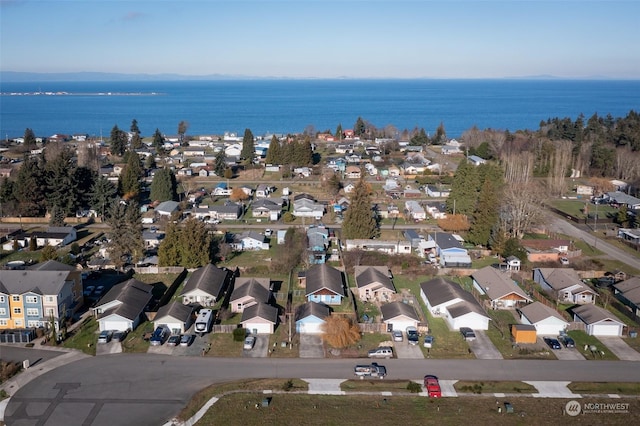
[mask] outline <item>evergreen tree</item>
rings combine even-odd
[[[111,131],[110,136],[111,155],[122,156],[125,152],[127,147],[128,141],[127,133],[119,129],[115,124]]]
[[[168,224],[165,235],[158,248],[158,258],[159,266],[177,266],[181,264],[179,241],[179,236],[180,230],[177,225],[172,222]]]
[[[476,208],[472,216],[472,221],[471,228],[467,236],[467,240],[474,244],[488,246],[491,238],[492,230],[496,225],[499,217],[500,195],[502,183],[501,180],[496,180],[489,178],[485,178],[483,185],[480,191]]]
[[[425,128],[421,128],[410,140],[411,145],[426,145],[429,143],[429,139],[424,129]]]
[[[366,134],[366,124],[362,118],[358,117],[353,129],[356,136],[361,137]]]
[[[281,147],[280,142],[274,134],[271,139],[270,143],[265,160],[266,164],[270,164],[277,165],[281,164]]]
[[[30,128],[26,128],[24,134],[24,141],[23,143],[25,147],[34,147],[36,144],[36,138],[34,133],[32,129]]]
[[[0,186],[0,218],[4,215],[8,215],[9,216],[14,214],[17,207],[17,201],[14,195],[14,182],[6,177],[3,177]]]
[[[40,262],[45,262],[49,260],[58,260],[58,254],[56,248],[50,245],[46,245],[41,251],[40,256]]]
[[[66,216],[63,209],[61,207],[54,205],[50,210],[50,216],[49,225],[54,227],[58,227],[65,226],[65,218]]]
[[[148,170],[155,169],[157,166],[154,155],[147,155],[144,162],[144,168]]]
[[[165,142],[164,138],[162,134],[157,127],[156,129],[153,136],[153,140],[152,144],[158,154],[160,154],[164,152],[164,142]]]
[[[46,209],[46,201],[45,196],[47,188],[44,172],[43,157],[27,157],[18,171],[13,189],[13,196],[17,201],[17,212],[19,215],[26,216],[40,217],[45,215]]]
[[[216,154],[215,156],[213,169],[216,176],[221,177],[224,175],[226,167],[227,167],[226,164],[225,153],[224,149],[220,149]]]
[[[342,239],[369,239],[379,235],[379,228],[372,206],[371,188],[364,179],[360,179],[356,184],[351,198],[349,208],[346,212],[342,226]]]
[[[125,199],[131,199],[136,198],[140,195],[141,187],[140,179],[142,176],[142,168],[139,157],[135,152],[129,151],[127,154],[127,162],[119,178],[119,182],[121,193]]]
[[[311,142],[308,135],[303,142],[299,144],[298,148],[299,152],[299,166],[311,166],[313,163],[313,151],[312,147]]]
[[[185,135],[187,131],[188,127],[188,123],[185,121],[181,121],[178,125],[178,130],[179,140],[181,145],[185,145],[186,141],[185,140]]]
[[[446,203],[448,211],[453,213],[469,215],[474,211],[477,203],[479,187],[478,168],[463,159],[458,166],[452,182],[451,191]]]
[[[182,266],[188,268],[196,268],[210,263],[211,257],[212,240],[204,223],[194,218],[190,218],[184,222],[184,227],[180,228],[174,224],[170,224],[166,232],[165,237],[158,248],[159,265],[164,266]]]
[[[110,225],[110,229],[106,232],[110,240],[107,248],[110,258],[118,268],[122,268],[128,261],[135,262],[141,258],[143,254],[144,248],[142,237],[142,226],[139,206],[137,202],[131,201],[127,202],[121,201],[112,204],[109,216],[106,222]]]
[[[78,182],[75,181],[75,176],[76,167],[73,160],[73,153],[67,149],[60,150],[57,156],[51,160],[45,163],[45,170],[46,192],[47,206],[53,217],[54,209],[57,216],[66,217],[71,215],[80,207],[80,203],[78,199]]]
[[[90,204],[92,208],[100,214],[102,221],[104,221],[106,214],[110,211],[112,202],[116,199],[117,193],[117,189],[105,176],[99,176],[94,183],[91,189],[90,198]]]
[[[138,133],[134,133],[131,140],[131,145],[132,149],[138,149],[142,148],[143,142],[142,144],[142,139]]]
[[[433,139],[433,143],[437,145],[441,145],[446,143],[447,141],[447,137],[445,128],[443,123],[441,122],[437,128]]]
[[[130,128],[130,131],[134,134],[140,134],[140,129],[139,129],[137,120],[134,118],[132,121]]]
[[[255,153],[254,140],[254,136],[251,131],[251,130],[247,128],[244,133],[241,154],[241,159],[243,159],[246,164],[252,164]]]
[[[164,169],[157,170],[153,179],[150,190],[150,200],[162,202],[170,200],[174,201],[178,199],[177,190],[177,182],[174,174],[170,169],[162,168]]]
[[[335,132],[335,138],[336,138],[340,141],[343,139],[344,133],[343,129],[341,124],[338,124],[338,125]]]

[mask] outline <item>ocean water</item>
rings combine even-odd
[[[108,136],[114,124],[124,130],[129,130],[132,119],[136,119],[143,136],[151,136],[156,128],[166,135],[176,135],[179,121],[185,120],[189,125],[187,135],[217,134],[235,132],[241,135],[247,127],[256,135],[271,133],[297,133],[305,130],[334,131],[339,123],[344,129],[351,128],[359,116],[380,129],[390,125],[398,130],[423,128],[431,135],[442,122],[449,137],[458,137],[471,127],[515,130],[538,129],[540,121],[555,117],[575,119],[581,112],[587,118],[594,114],[622,117],[630,111],[640,109],[640,81],[494,80],[218,80],[212,81],[75,82],[0,83],[0,138],[23,136],[25,128],[31,128],[37,136],[84,133],[94,136]]]

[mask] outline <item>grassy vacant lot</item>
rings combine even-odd
[[[595,337],[589,335],[582,331],[574,330],[567,333],[574,339],[576,347],[585,357],[588,360],[596,359],[597,360],[618,360],[618,358],[603,344]],[[595,345],[598,351],[604,351],[604,356],[599,353],[593,355],[588,349],[585,353],[584,348],[585,345]]]
[[[587,216],[584,212],[585,204],[585,200],[552,200],[551,205],[561,211],[578,218],[584,218]],[[607,205],[598,205],[597,208],[598,216],[602,218],[605,217],[614,217],[618,214],[618,209]],[[587,202],[587,208],[590,215],[596,213],[596,205]]]
[[[574,417],[563,415],[564,408],[568,400],[524,397],[501,399],[490,397],[445,398],[436,400],[415,396],[370,396],[364,395],[342,396],[327,396],[300,394],[272,394],[269,407],[261,407],[265,395],[261,393],[236,393],[222,397],[196,425],[224,424],[235,425],[258,424],[281,425],[377,425],[462,424],[472,421],[474,425],[553,424],[632,424],[640,421],[640,401],[626,399],[620,402],[630,403],[629,412],[624,414],[590,414]],[[513,407],[514,413],[505,413],[503,403],[509,401]]]
[[[89,317],[85,322],[85,323],[77,328],[72,336],[63,342],[62,346],[67,348],[78,349],[90,355],[96,355],[97,333],[99,325],[94,317]]]

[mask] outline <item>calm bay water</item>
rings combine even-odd
[[[133,118],[137,120],[143,136],[149,136],[157,129],[166,134],[176,134],[179,121],[183,120],[189,123],[187,135],[221,134],[227,131],[242,134],[247,127],[255,134],[301,132],[308,128],[334,131],[339,123],[344,128],[351,128],[359,116],[379,128],[393,124],[398,130],[423,128],[430,134],[443,122],[449,137],[458,137],[470,127],[517,130],[522,129],[537,129],[541,120],[556,117],[575,119],[581,112],[588,118],[594,113],[623,117],[631,110],[640,110],[640,81],[494,80],[275,80],[224,81],[69,82],[0,83],[0,138],[23,136],[25,128],[32,128],[37,136],[49,136],[56,133],[72,134],[81,133],[107,137],[115,124],[128,131]],[[8,93],[30,93],[34,92],[67,92],[67,95],[8,95]]]

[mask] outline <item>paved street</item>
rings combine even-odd
[[[353,367],[358,360],[247,358],[178,357],[146,354],[118,354],[84,358],[70,364],[64,365],[34,379],[15,393],[6,407],[5,420],[8,425],[23,424],[59,425],[64,418],[64,425],[162,424],[177,414],[195,392],[213,383],[256,377],[273,378],[306,378],[347,379],[353,377]],[[570,381],[607,381],[640,382],[640,370],[635,362],[619,361],[590,361],[583,364],[589,368],[567,368],[566,361],[529,360],[434,360],[391,359],[384,361],[390,380],[418,380],[426,373],[435,374],[443,380]]]

